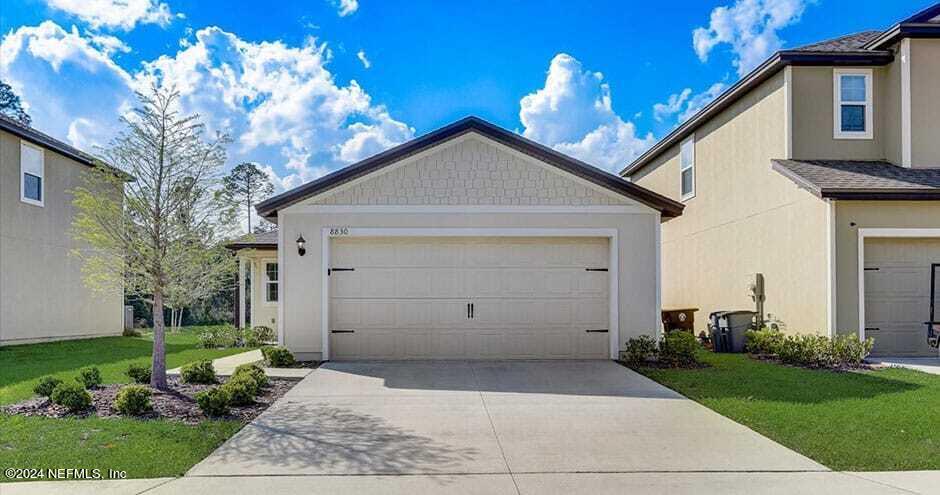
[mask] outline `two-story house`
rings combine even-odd
[[[684,214],[662,226],[663,307],[698,307],[703,312],[754,308],[747,286],[757,273],[763,274],[766,294],[765,310],[784,322],[789,332],[829,334],[856,332],[862,337],[874,336],[876,355],[937,355],[926,339],[932,301],[940,321],[940,42],[940,5],[934,5],[883,31],[867,31],[776,53],[621,171],[633,182],[686,204]],[[705,318],[699,317],[696,330],[704,330]]]
[[[70,254],[75,248],[81,248],[69,233],[74,213],[70,191],[82,184],[82,174],[96,163],[91,156],[51,137],[0,115],[0,346],[32,342],[121,334],[123,327],[123,294],[121,290],[105,293],[93,291],[84,285],[80,259]]]

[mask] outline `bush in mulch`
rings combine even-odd
[[[840,335],[831,338],[817,334],[784,335],[777,330],[764,328],[760,330],[748,331],[746,335],[746,350],[755,358],[778,361],[784,364],[810,368],[837,369],[855,369],[863,367],[865,358],[870,354],[874,343],[872,337],[862,341],[855,333]]]
[[[73,383],[63,382],[56,386],[50,397],[52,402],[63,407],[68,411],[74,413],[83,411],[89,408],[92,404],[92,397],[80,383]]]
[[[134,364],[131,364],[125,374],[137,384],[149,384],[151,380],[152,371],[150,366],[146,366]]]
[[[243,364],[236,367],[232,376],[234,377],[244,375],[250,377],[257,385],[259,389],[268,385],[268,378],[261,366],[251,363],[253,364]]]
[[[79,384],[74,382],[62,383],[87,394],[91,397],[90,407],[74,411],[45,397],[34,398],[8,406],[0,406],[0,413],[15,415],[36,416],[55,418],[95,416],[103,418],[124,417],[116,404],[120,391],[130,386],[125,384],[108,384],[90,391],[83,390]],[[169,376],[168,381],[168,390],[164,391],[153,389],[148,386],[140,386],[150,392],[151,409],[135,417],[142,419],[164,419],[175,420],[190,424],[196,424],[210,417],[201,411],[195,397],[200,392],[218,388],[214,385],[185,383],[177,376]],[[297,383],[298,379],[271,378],[267,387],[259,391],[251,404],[243,406],[232,406],[220,418],[249,421],[265,410]]]
[[[141,385],[129,385],[120,389],[115,398],[114,403],[114,407],[119,413],[129,416],[139,416],[147,412],[153,408],[150,399],[152,394],[149,388]]]
[[[222,387],[218,387],[211,389],[196,393],[195,398],[199,408],[207,417],[220,417],[228,414],[231,403],[231,396],[228,390]]]
[[[210,360],[201,360],[182,366],[180,373],[182,379],[185,383],[196,384],[213,384],[217,382],[214,367]]]
[[[62,383],[62,380],[53,376],[44,376],[39,379],[39,383],[34,387],[33,391],[38,395],[45,397],[51,396],[56,386]]]
[[[277,368],[291,367],[295,365],[296,361],[292,353],[287,348],[278,346],[272,347],[262,347],[261,351],[267,365]]]
[[[238,406],[249,405],[254,402],[255,396],[259,393],[260,388],[255,380],[251,377],[244,373],[240,375],[233,375],[225,384],[220,387],[228,394],[230,403],[232,405]]]
[[[76,379],[85,389],[94,389],[101,385],[102,381],[100,370],[96,367],[84,367],[79,370],[79,374]]]
[[[685,331],[674,330],[667,333],[659,342],[647,335],[629,339],[626,343],[625,350],[622,354],[622,363],[631,368],[645,367],[664,368],[700,368],[706,366],[698,360],[697,353],[701,350],[701,346],[693,334]]]

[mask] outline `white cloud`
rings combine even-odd
[[[520,102],[520,120],[525,128],[522,135],[592,164],[610,170],[618,170],[654,143],[651,132],[640,138],[633,123],[624,121],[612,110],[610,89],[600,72],[593,72],[583,69],[582,64],[572,56],[563,53],[555,56],[550,63],[544,87],[522,98]]]
[[[665,103],[657,103],[653,105],[654,118],[660,122],[673,118],[673,116],[677,116],[676,124],[680,124],[693,116],[724,91],[728,86],[722,82],[716,82],[704,91],[693,95],[691,88],[684,88],[681,92],[670,95]]]
[[[313,179],[324,173],[410,139],[415,130],[391,117],[384,107],[372,104],[371,98],[354,79],[345,85],[338,84],[326,66],[332,56],[326,46],[311,38],[302,46],[289,46],[280,41],[252,43],[215,27],[196,31],[194,41],[173,56],[164,56],[145,64],[137,79],[139,85],[146,86],[155,81],[175,86],[180,92],[184,110],[201,114],[211,131],[222,130],[231,133],[236,140],[235,153],[257,156],[262,163],[282,162],[288,175],[278,181],[284,187]]]
[[[213,26],[193,33],[189,42],[175,53],[142,64],[140,72],[128,73],[110,58],[115,46],[94,38],[98,34],[80,33],[76,27],[68,32],[50,20],[37,26],[20,28],[6,35],[0,45],[0,78],[10,83],[28,106],[36,127],[55,136],[65,137],[74,145],[92,152],[97,145],[107,144],[120,128],[118,118],[136,104],[133,90],[147,90],[153,82],[175,86],[181,94],[182,112],[199,113],[209,132],[227,131],[235,140],[229,151],[229,164],[250,161],[264,163],[278,190],[290,188],[414,137],[414,129],[392,117],[384,106],[373,104],[370,95],[355,81],[339,84],[327,66],[331,56],[325,45],[311,38],[301,46],[291,46],[281,42],[249,42]]]
[[[350,15],[354,13],[358,10],[359,6],[358,0],[340,0],[337,2],[333,1],[338,10],[338,16],[343,17]]]
[[[365,50],[359,50],[359,52],[357,52],[357,57],[360,61],[365,69],[368,69],[372,66],[371,62],[367,57],[364,51]]]
[[[109,56],[115,52],[128,53],[131,51],[130,47],[120,39],[114,36],[97,33],[86,33],[86,36],[93,45],[97,46],[104,55]]]
[[[733,5],[717,7],[711,12],[709,26],[696,28],[693,32],[693,46],[700,60],[707,61],[710,52],[720,44],[728,44],[735,57],[733,61],[739,76],[746,74],[783,45],[777,33],[781,29],[798,21],[803,13],[807,4],[814,0],[737,0]]]
[[[171,22],[174,16],[167,4],[153,0],[46,0],[49,6],[70,14],[89,24],[93,29],[106,28],[112,29],[131,30],[138,24],[155,24],[165,27]],[[175,17],[183,17],[181,13]]]

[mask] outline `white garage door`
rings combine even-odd
[[[330,311],[331,359],[477,359],[608,358],[608,239],[580,238],[341,238],[331,240]]]
[[[927,345],[925,323],[929,318],[931,264],[940,262],[940,240],[928,239],[868,239],[865,245],[865,321],[866,335],[876,339],[873,354],[884,356],[936,356],[938,352]]]

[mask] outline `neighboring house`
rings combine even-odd
[[[278,255],[277,250],[278,230],[268,232],[248,235],[227,245],[228,248],[238,253],[239,268],[238,275],[238,291],[235,310],[236,326],[241,328],[258,326],[277,327],[278,304],[279,296]]]
[[[242,255],[242,269],[252,266],[252,325],[275,318],[279,341],[303,359],[510,358],[615,358],[628,337],[657,332],[659,317],[659,223],[681,214],[683,205],[471,116],[263,202],[256,206],[260,215],[278,225],[277,241],[256,236],[231,245]],[[277,316],[268,316],[266,303],[276,298]]]
[[[92,157],[72,147],[6,117],[0,115],[0,345],[6,345],[53,340],[121,334],[123,327],[123,294],[120,289],[109,293],[94,292],[83,284],[82,261],[69,253],[78,246],[70,234],[74,211],[70,190],[82,185],[82,174],[95,164]]]
[[[746,288],[756,272],[765,275],[767,311],[783,321],[790,332],[853,333],[876,338],[875,353],[883,355],[937,355],[926,340],[932,266],[940,260],[940,79],[940,5],[935,5],[884,31],[862,32],[792,50],[778,52],[625,168],[622,174],[633,182],[686,204],[685,214],[663,226],[663,302],[666,307],[698,307],[697,330],[704,329],[707,312],[755,308]]]

